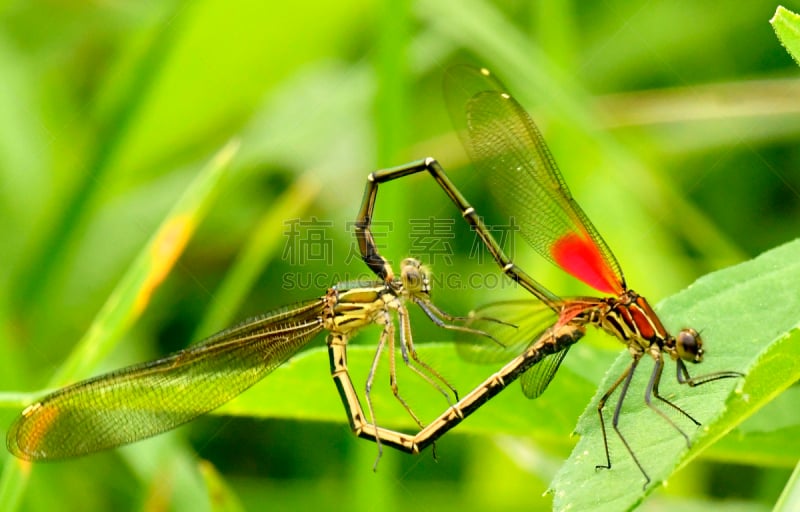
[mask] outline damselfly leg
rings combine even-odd
[[[157,360],[128,367],[73,384],[49,394],[26,408],[7,433],[7,448],[17,457],[27,460],[54,460],[84,455],[138,441],[177,427],[227,402],[253,385],[296,353],[324,330],[329,332],[332,373],[336,382],[349,382],[345,360],[345,342],[357,331],[368,325],[379,324],[385,326],[381,344],[393,344],[394,314],[400,313],[403,332],[401,336],[404,346],[414,351],[405,303],[409,300],[422,305],[426,312],[430,311],[429,288],[418,285],[420,266],[416,260],[405,260],[400,278],[389,282],[349,283],[332,287],[324,296],[253,318],[210,337],[196,345]],[[364,417],[352,384],[341,386],[351,394],[342,397],[350,418]],[[367,429],[378,442],[382,432],[371,419],[373,426]],[[482,335],[479,330],[464,328],[475,334]],[[436,386],[443,394],[449,395],[441,386]],[[361,421],[351,420],[351,424],[360,425]]]
[[[665,354],[677,364],[678,382],[692,387],[721,379],[742,377],[738,371],[722,371],[694,378],[690,377],[685,362],[701,363],[704,355],[700,334],[687,327],[674,336],[667,331],[645,298],[628,288],[616,258],[570,193],[541,134],[531,118],[497,80],[485,69],[458,67],[447,72],[445,79],[445,96],[457,131],[474,165],[491,183],[488,189],[519,227],[523,238],[543,257],[606,296],[602,298],[590,297],[559,298],[517,266],[504,252],[478,214],[449,178],[436,160],[430,158],[370,174],[357,222],[356,234],[364,261],[382,279],[391,279],[391,268],[378,250],[371,229],[379,184],[421,172],[430,174],[481,239],[502,271],[555,313],[554,330],[569,326],[579,329],[590,323],[621,340],[633,356],[632,363],[603,396],[598,406],[607,460],[605,467],[611,468],[603,411],[606,402],[621,384],[620,395],[612,421],[613,427],[644,476],[646,486],[651,480],[618,426],[623,404],[632,378],[641,357],[649,353],[655,365],[645,392],[646,405],[663,418],[689,442],[689,436],[671,419],[651,402],[652,395],[699,425],[687,412],[658,393]],[[529,396],[537,396],[550,380],[544,380],[545,386],[534,386]]]

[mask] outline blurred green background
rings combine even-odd
[[[800,148],[800,84],[797,67],[778,42],[768,22],[778,4],[764,1],[707,3],[662,1],[546,2],[456,0],[308,2],[292,7],[273,2],[203,0],[194,2],[6,2],[0,10],[0,210],[2,258],[0,269],[0,386],[10,393],[45,389],[151,234],[206,162],[233,136],[241,146],[193,240],[143,313],[108,357],[79,378],[177,350],[240,319],[320,294],[337,280],[369,276],[356,253],[351,230],[368,172],[428,156],[437,157],[469,198],[491,216],[493,210],[450,128],[441,93],[441,73],[451,62],[472,62],[490,67],[537,120],[573,192],[620,260],[630,284],[654,302],[685,287],[702,274],[748,259],[800,233]],[[171,434],[111,452],[62,463],[35,465],[26,483],[0,482],[3,506],[27,510],[209,510],[228,506],[346,510],[546,510],[552,501],[541,494],[575,441],[568,435],[578,416],[562,418],[558,403],[549,403],[541,422],[560,421],[561,436],[504,438],[459,428],[437,443],[438,463],[427,452],[415,457],[386,450],[374,474],[375,446],[351,435],[325,363],[307,374],[308,385],[321,388],[319,409],[337,410],[338,420],[208,416]],[[439,306],[457,314],[514,291],[467,286],[451,276],[495,270],[469,257],[474,238],[458,221],[457,213],[425,175],[382,187],[376,218],[388,223],[379,244],[393,261],[414,253],[441,271],[434,293]],[[721,460],[711,456],[678,473],[645,507],[704,506],[711,500],[730,509],[769,509],[791,471],[784,462]],[[457,219],[446,229],[447,252],[433,255],[415,239],[413,219]],[[532,272],[560,295],[588,292],[559,271],[532,259]],[[291,221],[311,221],[325,233],[320,254],[300,254]],[[606,363],[621,351],[617,341],[592,333],[582,357]],[[239,293],[224,294],[219,287],[248,245],[257,256],[244,262]],[[205,489],[198,460],[214,465],[228,491]],[[420,318],[415,318],[416,341],[451,339]],[[581,410],[603,373],[601,364],[569,406]],[[8,426],[27,397],[6,398],[1,419]],[[379,331],[370,330],[355,342],[373,344]],[[490,423],[494,403],[477,414]],[[4,469],[16,461],[4,455]],[[785,2],[797,12],[800,2]]]

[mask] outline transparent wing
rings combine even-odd
[[[214,335],[197,345],[158,360],[132,366],[74,384],[53,393],[27,408],[11,428],[7,437],[8,448],[15,456],[30,460],[55,459],[85,454],[122,445],[146,438],[174,428],[225,403],[254,384],[294,354],[323,328],[319,316],[323,309],[323,300],[316,300],[249,320],[237,326]]]
[[[452,120],[474,165],[489,180],[491,193],[520,231],[523,237],[540,255],[601,292],[619,294],[624,288],[624,278],[615,257],[580,207],[574,200],[540,132],[528,114],[507,92],[502,84],[486,71],[459,65],[446,71],[444,83],[445,97]]]
[[[520,354],[532,344],[538,341],[557,320],[557,314],[548,306],[539,301],[531,300],[497,302],[486,305],[471,313],[472,321],[469,326],[488,332],[504,345],[503,346],[486,338],[473,339],[460,341],[457,345],[458,354],[467,361],[478,363],[492,363],[505,362]],[[535,399],[543,393],[555,375],[568,350],[568,345],[564,350],[546,356],[523,373],[520,379],[523,392],[528,398]],[[499,323],[491,319],[500,319],[503,323]],[[503,324],[507,323],[517,327]]]
[[[477,337],[473,336],[460,338],[456,346],[460,356],[467,361],[477,363],[492,363],[505,362],[519,354],[538,338],[541,333],[556,321],[557,315],[550,307],[537,300],[511,300],[487,304],[471,312],[468,327],[478,329],[491,334],[496,341],[486,337]]]
[[[524,395],[531,399],[538,398],[546,389],[554,377],[568,351],[569,345],[565,349],[547,356],[527,370],[520,378],[520,382]]]

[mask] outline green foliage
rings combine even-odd
[[[201,462],[199,469],[204,478],[206,486],[208,490],[208,497],[211,504],[211,510],[215,512],[240,512],[244,510],[238,499],[229,488],[215,468],[209,463],[205,462]]]
[[[121,336],[140,316],[149,303],[153,293],[167,276],[209,208],[215,193],[219,188],[219,180],[236,152],[238,144],[233,141],[220,151],[206,168],[199,173],[196,179],[179,200],[141,251],[99,312],[96,318],[51,382],[52,387],[62,386],[91,371],[110,351]],[[4,469],[0,498],[3,508],[13,509],[24,484],[27,464],[13,460]]]
[[[796,62],[800,63],[800,16],[788,10],[781,6],[779,6],[774,16],[770,21],[781,43]]]
[[[631,388],[637,392],[629,394],[619,426],[655,484],[665,482],[676,468],[694,458],[705,448],[738,425],[800,378],[800,323],[795,312],[800,308],[800,296],[794,291],[800,287],[800,241],[795,241],[743,264],[704,276],[685,291],[666,300],[659,311],[669,326],[683,321],[700,329],[707,345],[708,358],[702,366],[690,369],[695,376],[726,370],[742,371],[747,376],[739,382],[722,380],[689,389],[676,383],[670,374],[665,375],[659,391],[704,424],[701,430],[677,414],[667,413],[670,418],[690,433],[694,449],[688,451],[685,441],[663,420],[646,407],[638,392],[646,387],[649,376],[644,368],[637,372]],[[578,423],[581,440],[553,484],[556,508],[601,509],[600,503],[608,510],[630,509],[654,489],[652,485],[645,491],[634,483],[643,478],[612,431],[609,435],[612,464],[612,471],[595,471],[594,465],[604,463],[602,434],[598,428],[597,403],[601,392],[608,388],[630,362],[630,357],[624,353],[610,370]],[[788,445],[783,451],[789,460],[800,460],[800,452],[787,453]],[[775,410],[770,417],[761,417],[768,424],[779,424]],[[759,453],[750,453],[754,461],[759,459]],[[758,462],[768,461],[769,454],[765,454]],[[770,304],[770,307],[753,307],[759,304]],[[609,406],[605,417],[611,417]]]
[[[647,357],[635,376],[620,422],[621,428],[655,484],[643,489],[644,479],[611,430],[609,436],[613,469],[596,472],[595,466],[604,463],[603,441],[597,415],[597,399],[630,363],[630,357],[625,351],[611,368],[577,425],[581,440],[553,483],[556,509],[615,510],[631,508],[669,477],[675,469],[701,454],[711,444],[735,428],[800,378],[800,320],[795,312],[800,308],[800,295],[793,292],[800,287],[800,241],[795,241],[740,265],[707,275],[684,291],[663,302],[657,310],[670,326],[682,321],[702,329],[708,355],[704,365],[690,368],[694,376],[726,370],[742,371],[747,377],[740,380],[724,380],[693,388],[676,384],[670,363],[662,381],[661,392],[704,424],[701,430],[677,414],[668,414],[692,438],[693,448],[689,451],[683,438],[662,419],[647,408],[639,391],[645,388],[649,375]],[[589,395],[594,387],[574,371],[565,368],[541,399],[528,402],[516,388],[459,426],[459,432],[496,433],[533,437],[555,443],[570,430],[582,403],[574,398]],[[333,388],[324,382],[309,384],[306,377],[327,364],[327,351],[318,348],[284,366],[262,382],[216,412],[223,414],[334,421],[342,416]],[[478,382],[491,370],[479,365],[465,365],[456,358],[451,344],[426,344],[421,355],[446,376],[457,376],[459,382]],[[759,422],[772,427],[771,436],[776,442],[787,438],[779,426],[800,428],[800,417],[791,405],[795,392],[784,397],[782,406],[772,408],[757,418]],[[800,459],[800,444],[780,444],[778,453],[765,441],[748,446],[749,461],[766,465],[780,458],[782,464]],[[392,396],[376,392],[375,405],[381,425],[412,431],[415,425],[401,407],[391,407]],[[348,351],[348,363],[351,368],[368,368],[375,353],[371,347],[357,346]],[[447,404],[443,399],[414,403],[414,411],[431,418]],[[426,396],[426,385],[409,375],[401,387],[407,397]],[[719,448],[715,456],[734,461],[743,454],[732,445],[729,452]],[[612,399],[605,413],[609,419],[616,401]],[[774,303],[773,307],[752,308],[752,304]],[[286,389],[299,390],[290,394],[281,392]]]
[[[640,379],[632,384],[621,425],[653,426],[626,432],[654,482],[669,477],[669,487],[650,488],[643,508],[757,510],[775,504],[800,453],[797,388],[789,387],[797,347],[793,243],[749,260],[796,237],[800,226],[796,93],[797,69],[766,25],[776,6],[766,2],[526,2],[467,0],[367,1],[286,3],[169,0],[165,2],[9,3],[0,16],[0,184],[0,377],[3,420],[8,426],[26,403],[49,387],[169,353],[239,319],[321,294],[336,281],[370,276],[357,256],[348,223],[354,219],[368,171],[434,155],[492,224],[505,221],[484,197],[483,184],[461,166],[465,160],[444,112],[440,72],[451,62],[469,60],[491,68],[536,118],[574,194],[622,263],[629,285],[655,302],[714,270],[749,261],[704,278],[659,308],[671,329],[689,323],[704,331],[708,358],[695,372],[734,368],[749,374],[741,382],[719,382],[693,389],[664,384],[669,396],[703,422],[709,432],[678,422],[695,440],[688,452],[681,437],[642,407]],[[537,510],[575,502],[598,481],[627,508],[643,498],[642,477],[612,434],[612,471],[593,471],[602,458],[592,397],[630,360],[616,341],[592,332],[572,349],[547,393],[531,402],[515,389],[505,391],[437,443],[438,465],[427,452],[416,458],[386,449],[374,474],[376,447],[351,435],[330,377],[322,340],[216,414],[183,429],[112,452],[56,464],[25,465],[5,454],[0,489],[0,510],[260,509]],[[473,236],[434,184],[419,176],[382,188],[375,221],[390,222],[378,243],[391,259],[417,255],[435,268],[435,303],[455,314],[518,293],[501,285],[495,267],[471,259]],[[414,334],[420,354],[465,393],[495,368],[461,361],[446,335],[415,313]],[[198,192],[202,204],[181,260],[157,257],[148,248],[183,197]],[[401,390],[422,417],[430,420],[446,408],[447,400],[400,366]],[[386,385],[386,361],[381,362],[373,389],[377,420],[387,428],[414,428]],[[587,293],[558,271],[529,257],[519,241],[516,260],[560,295]],[[290,220],[313,220],[325,229],[322,258],[305,257],[292,238]],[[369,329],[347,351],[357,390],[365,382],[379,330]],[[453,220],[441,238],[449,256],[428,253],[413,221],[432,217]],[[235,137],[241,144],[224,181],[202,173],[214,153]],[[794,14],[780,8],[772,25],[793,56]],[[568,436],[580,419],[579,461],[567,457],[578,439]],[[781,506],[790,511],[797,477],[783,491]],[[555,498],[542,497],[560,468],[571,473],[555,482]]]

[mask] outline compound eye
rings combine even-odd
[[[702,363],[703,355],[702,341],[700,335],[695,329],[688,328],[680,331],[680,332],[676,338],[676,347],[679,357],[683,360],[695,363]]]
[[[413,258],[407,258],[402,261],[402,273],[403,283],[407,291],[412,294],[421,293],[426,294],[430,293],[429,273],[426,267],[422,266],[420,262]]]
[[[420,273],[417,269],[409,269],[406,273],[407,286],[411,289],[420,289],[422,285],[422,277]]]

